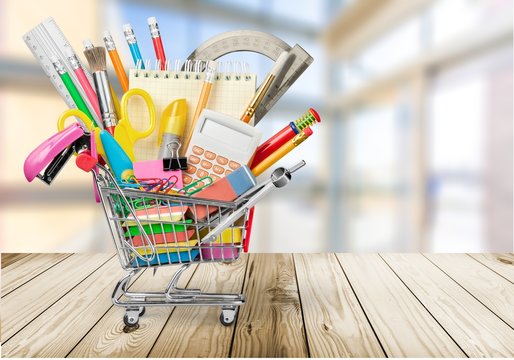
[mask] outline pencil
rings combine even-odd
[[[181,150],[184,154],[186,153],[196,125],[196,123],[203,109],[206,107],[210,94],[215,78],[216,71],[217,67],[217,63],[214,61],[208,61],[207,68],[205,78],[195,112],[191,120],[191,124],[184,142],[183,146],[181,146]]]
[[[128,91],[129,87],[129,83],[128,78],[120,58],[113,39],[109,31],[105,31],[103,35],[103,39],[110,58],[117,76],[120,82],[121,87],[124,92]]]
[[[288,142],[283,145],[269,156],[263,160],[256,166],[251,169],[253,173],[256,177],[260,175],[287,154],[303,142],[309,137],[313,134],[312,128],[308,127],[298,134],[292,139]]]

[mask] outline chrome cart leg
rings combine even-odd
[[[200,289],[192,289],[178,288],[177,285],[179,279],[183,272],[188,269],[191,264],[184,264],[175,272],[170,281],[165,291],[166,293],[166,297],[171,301],[174,295],[186,295],[188,296],[201,293]]]

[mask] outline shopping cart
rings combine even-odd
[[[98,165],[99,172],[92,171],[121,265],[128,272],[117,284],[112,295],[113,304],[126,308],[123,320],[127,327],[138,327],[139,317],[143,315],[147,306],[175,306],[184,305],[221,306],[220,322],[227,326],[234,322],[238,307],[245,302],[244,294],[205,293],[198,289],[178,288],[177,283],[180,277],[191,264],[209,262],[232,262],[238,259],[249,236],[248,219],[248,211],[264,196],[273,189],[283,187],[289,183],[292,173],[305,165],[304,160],[290,169],[280,168],[275,169],[268,180],[248,191],[233,202],[216,201],[181,195],[169,195],[122,187],[105,167]],[[181,265],[162,292],[137,292],[129,291],[131,281],[143,269],[177,264]]]

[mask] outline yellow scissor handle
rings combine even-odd
[[[156,124],[155,106],[151,97],[147,92],[141,89],[135,88],[127,91],[122,98],[121,105],[122,117],[115,129],[114,136],[115,139],[129,157],[131,161],[135,161],[134,149],[134,145],[137,140],[147,137],[154,131]],[[129,99],[134,96],[141,96],[145,102],[147,107],[149,118],[149,126],[143,131],[138,131],[131,124],[128,112],[128,105]]]
[[[77,109],[70,109],[63,112],[60,116],[57,121],[57,125],[58,131],[62,131],[65,127],[66,120],[71,117],[75,117],[81,120],[86,127],[89,132],[93,132],[95,139],[97,154],[101,155],[105,160],[106,158],[105,151],[104,151],[100,137],[100,128],[94,127],[93,123],[85,113]]]

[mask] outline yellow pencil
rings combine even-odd
[[[308,127],[298,134],[292,139],[288,142],[283,145],[269,156],[262,161],[256,166],[251,169],[255,177],[259,176],[261,174],[269,168],[279,160],[303,142],[313,133],[312,128]]]
[[[202,88],[198,103],[194,114],[191,120],[190,126],[185,138],[184,143],[181,147],[181,155],[184,155],[186,152],[193,134],[196,123],[203,109],[206,107],[210,94],[215,78],[217,63],[214,61],[208,61],[207,68],[205,78]]]

